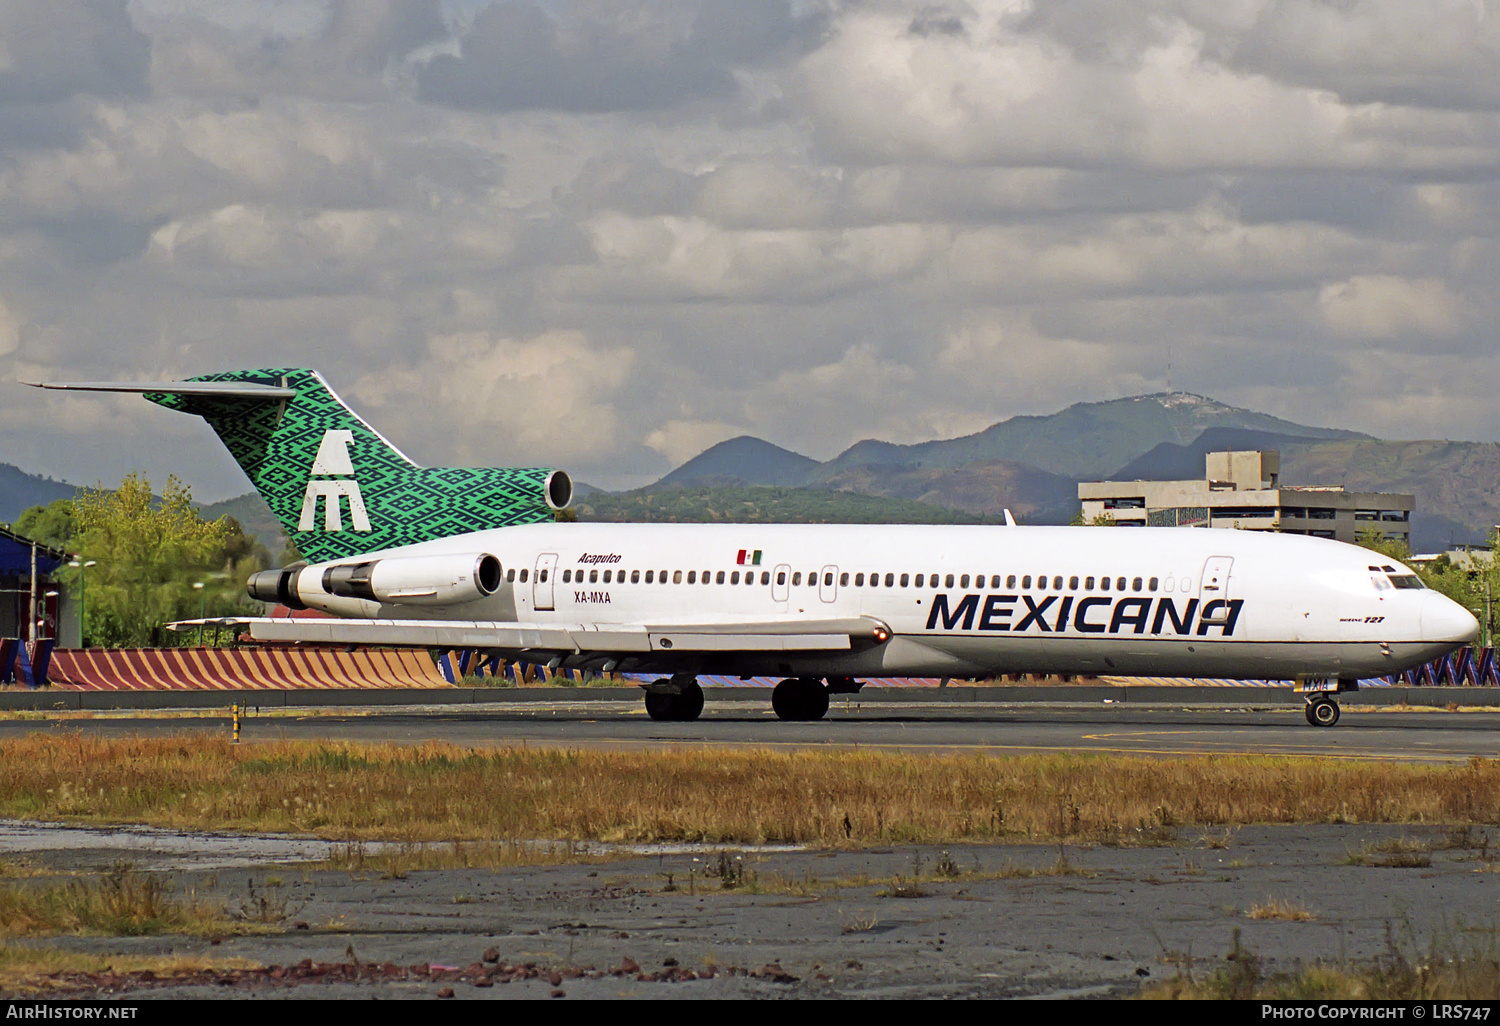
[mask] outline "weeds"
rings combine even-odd
[[[87,934],[117,936],[151,935],[171,932],[199,934],[221,932],[226,925],[223,905],[195,900],[173,898],[163,878],[134,872],[128,863],[118,861],[112,870],[95,880],[74,881],[37,887],[14,885],[0,887],[0,929],[8,936],[33,936],[59,934]]]
[[[1245,913],[1249,918],[1257,920],[1271,920],[1297,922],[1308,922],[1316,920],[1317,915],[1303,906],[1282,898],[1268,898],[1267,903],[1263,905],[1254,905]],[[1238,949],[1238,931],[1236,931],[1235,945]]]
[[[1419,944],[1409,933],[1403,938],[1387,923],[1387,954],[1366,965],[1315,963],[1290,972],[1266,974],[1261,958],[1243,947],[1238,927],[1234,931],[1231,949],[1223,965],[1205,978],[1194,980],[1190,959],[1174,979],[1150,985],[1141,993],[1145,998],[1200,999],[1492,1000],[1500,994],[1500,947],[1495,929],[1472,931],[1462,927],[1437,932],[1427,944]]]
[[[1351,853],[1344,860],[1345,865],[1385,868],[1425,868],[1431,866],[1430,847],[1427,843],[1413,839],[1404,837],[1366,844],[1360,851]]]

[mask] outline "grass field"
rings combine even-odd
[[[77,735],[36,734],[0,743],[0,817],[313,834],[331,839],[501,842],[527,839],[741,843],[785,842],[832,846],[901,842],[939,843],[1009,839],[1149,843],[1166,827],[1218,828],[1251,823],[1495,823],[1500,809],[1500,762],[1480,759],[1452,767],[1270,757],[1133,758],[1114,755],[916,756],[882,752],[616,752],[465,748],[435,743],[414,746],[279,742],[235,747],[219,736],[107,739]]]

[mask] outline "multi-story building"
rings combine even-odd
[[[1354,542],[1358,535],[1372,533],[1409,544],[1414,496],[1405,494],[1345,491],[1341,486],[1282,486],[1279,482],[1279,451],[1242,451],[1208,453],[1204,480],[1083,482],[1077,487],[1085,523],[1112,520],[1116,526],[1191,526],[1237,528],[1316,536]]]

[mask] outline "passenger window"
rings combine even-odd
[[[904,573],[900,575],[899,582],[900,587],[904,588],[909,586],[909,574]]]
[[[687,582],[689,585],[696,584],[696,571],[689,571],[687,575]]]
[[[1031,575],[1026,575],[1022,577],[1021,586],[1024,589],[1029,589],[1031,586]]]
[[[571,570],[565,569],[562,576],[562,583],[571,583]]]
[[[677,584],[682,584],[682,571],[677,570],[672,573],[672,583]]]
[[[603,577],[603,583],[611,583],[612,570],[605,570]]]
[[[849,582],[849,574],[845,572],[840,575],[840,582],[839,580],[840,587],[847,587]]]
[[[1084,587],[1085,591],[1092,591],[1094,587],[1095,581],[1094,577],[1090,576],[1085,578]]]
[[[1016,575],[1009,575],[1006,579],[1006,587],[1009,589],[1015,589],[1017,581]]]
[[[1143,580],[1139,577],[1133,578],[1132,586],[1132,590],[1139,593],[1143,587]]]
[[[598,575],[599,573],[597,569],[590,570],[590,583],[598,583]]]
[[[1045,590],[1048,585],[1048,578],[1046,574],[1040,575],[1036,579],[1036,585],[1039,590]]]
[[[864,573],[856,573],[854,580],[854,587],[864,587],[865,577]]]
[[[1158,591],[1158,578],[1154,577],[1149,579],[1148,585],[1149,591],[1154,592]]]
[[[833,586],[833,575],[831,571],[824,574],[824,579],[823,583],[825,587]]]
[[[1001,579],[1000,575],[991,575],[990,584],[991,589],[998,589],[1001,585]]]
[[[885,576],[884,586],[888,588],[894,587],[894,573],[887,573]]]
[[[776,582],[778,586],[782,586],[786,585],[786,572],[778,572]]]
[[[732,585],[738,585],[740,582],[740,571],[735,571],[730,574],[730,579],[729,583]]]
[[[1111,588],[1111,579],[1107,577],[1102,577],[1100,580],[1100,587],[1102,591],[1108,592]]]
[[[1079,587],[1079,579],[1076,575],[1069,578],[1069,590],[1077,590]]]
[[[549,571],[544,567],[539,573],[538,579],[540,583],[546,583]]]
[[[924,586],[924,574],[919,574],[915,576],[914,587],[920,588]]]
[[[791,584],[794,586],[800,586],[802,576],[801,572],[793,572]]]
[[[955,585],[954,574],[947,574],[945,581],[945,586],[952,589]]]
[[[512,568],[507,571],[507,577],[506,579],[508,583],[513,583],[516,578],[516,572],[515,568]]]
[[[935,574],[929,574],[929,586],[935,589],[939,587],[939,575]]]
[[[712,571],[704,571],[701,576],[701,581],[704,585],[708,585],[712,583]],[[719,583],[723,583],[723,573],[721,570],[719,579]]]
[[[716,579],[715,578],[717,584],[721,585],[725,584],[726,576],[725,572],[721,570],[717,572]]]
[[[1123,591],[1126,589],[1126,578],[1122,577],[1118,577],[1116,580],[1116,590]]]
[[[645,583],[650,584],[654,583],[654,571],[648,569],[645,573]]]
[[[526,583],[528,576],[528,569],[521,569],[520,579],[521,583]]]
[[[1063,584],[1063,579],[1060,575],[1053,578],[1053,590],[1062,590]]]
[[[960,577],[959,583],[959,587],[966,590],[969,586],[970,578],[968,574],[965,574]]]

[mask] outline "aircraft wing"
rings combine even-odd
[[[838,651],[887,640],[891,632],[885,624],[866,616],[861,618],[737,623],[636,625],[530,624],[508,622],[310,618],[240,618],[233,620],[257,642],[440,648],[467,648],[537,653],[620,655],[654,653],[713,652]],[[183,621],[170,627],[181,632],[204,624],[225,626],[225,620]]]

